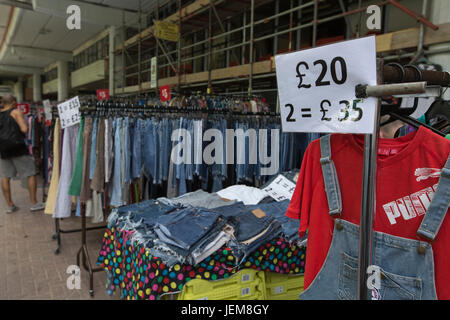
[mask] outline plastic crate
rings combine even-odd
[[[298,300],[300,294],[303,290],[304,286],[304,275],[287,275],[270,272],[265,272],[265,283],[266,291],[265,300]]]
[[[244,269],[227,279],[211,281],[200,279],[194,279],[185,284],[182,292],[178,295],[178,300],[264,300],[265,294],[265,289],[264,272],[251,269]]]

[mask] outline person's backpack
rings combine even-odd
[[[22,148],[25,144],[25,136],[20,130],[19,126],[15,120],[10,114],[13,109],[0,113],[0,152],[6,152],[14,150],[18,148]]]

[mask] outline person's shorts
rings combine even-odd
[[[24,178],[36,175],[36,171],[34,159],[31,155],[24,155],[23,156],[15,157],[7,159],[0,159],[0,163],[1,169],[0,173],[2,178],[14,178],[18,175],[20,178]]]

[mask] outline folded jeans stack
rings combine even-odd
[[[155,246],[150,249],[150,253],[155,256],[160,257],[166,265],[171,266],[178,262],[182,263],[187,262],[191,263],[198,259],[207,248],[209,249],[219,242],[222,243],[227,233],[221,237],[218,237],[223,230],[230,230],[226,220],[220,214],[204,208],[187,207],[176,211],[158,218],[154,229],[157,239],[155,242]],[[197,259],[193,258],[192,254],[196,255]]]
[[[234,255],[239,263],[260,246],[281,235],[282,232],[281,223],[265,213],[256,206],[246,206],[241,202],[234,205],[213,209],[229,220],[229,223],[235,224],[234,238],[230,241],[229,245],[232,250]]]

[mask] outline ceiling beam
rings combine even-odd
[[[11,53],[15,55],[21,56],[32,57],[40,57],[45,56],[46,58],[50,58],[58,60],[67,61],[72,61],[73,57],[72,52],[55,50],[51,49],[29,47],[13,45],[14,46],[10,46]]]
[[[33,11],[33,7],[31,4],[17,1],[15,0],[0,0],[0,4],[7,5],[19,8]]]
[[[81,21],[82,23],[81,30],[83,30],[83,22],[86,23],[105,26],[109,25],[118,26],[122,25],[122,13],[125,18],[125,24],[135,23],[138,19],[138,14],[124,10],[108,7],[101,6],[96,4],[79,1],[67,0],[60,0],[56,1],[52,0],[32,0],[32,4],[34,11],[45,14],[57,16],[64,19],[68,18],[67,9],[70,5],[75,5],[79,6],[81,14]]]
[[[43,69],[41,68],[25,66],[12,65],[0,64],[0,71],[11,72],[15,73],[28,74],[41,74],[43,73]]]

